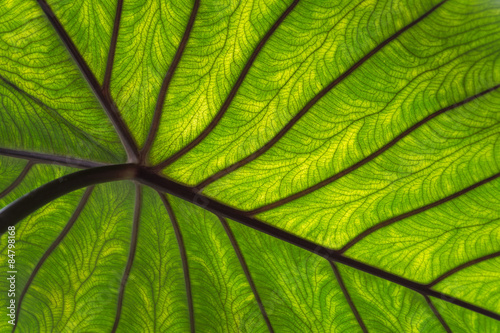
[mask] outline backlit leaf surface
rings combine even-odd
[[[0,196],[2,229],[15,224],[16,318],[13,323],[4,315],[0,325],[1,332],[500,332],[500,2],[493,0],[358,1],[276,0],[269,1],[155,0],[3,0],[0,6]],[[8,306],[8,233],[0,238],[2,308]],[[11,215],[22,203],[22,213]]]

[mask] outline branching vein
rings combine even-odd
[[[427,285],[428,287],[432,287],[434,286],[448,277],[464,269],[481,262],[498,257],[500,256],[500,251],[493,253],[474,259],[464,263],[454,268],[443,274],[437,278]]]
[[[196,0],[193,8],[182,39],[177,49],[172,62],[168,69],[163,81],[156,104],[153,118],[147,138],[141,152],[141,161],[144,162],[156,136],[159,126],[165,100],[168,89],[174,73],[180,61],[188,40],[197,15],[200,3],[200,0]]]
[[[258,158],[274,146],[299,120],[323,97],[336,86],[383,48],[398,37],[403,33],[421,21],[442,5],[447,0],[445,0],[435,6],[417,19],[401,29],[378,45],[327,86],[316,95],[287,123],[272,139],[259,149],[250,155],[218,172],[197,185],[197,188],[202,189],[215,181]]]
[[[369,228],[358,235],[338,251],[341,253],[343,253],[367,236],[376,231],[387,226],[420,213],[445,203],[469,192],[500,177],[500,173],[496,174],[476,183],[453,194],[436,201],[429,204],[408,212],[401,214],[379,223]]]
[[[352,299],[347,290],[342,278],[339,270],[334,262],[330,262],[330,264],[341,289],[351,309],[360,327],[364,333],[367,333],[368,331],[355,305],[352,300]]]
[[[424,297],[428,305],[431,309],[447,333],[452,333],[452,332],[448,325],[435,307],[430,298],[426,295],[424,295]]]
[[[116,332],[120,321],[123,303],[123,300],[126,286],[134,260],[137,246],[137,242],[139,230],[140,217],[140,213],[142,204],[142,189],[140,185],[136,184],[135,194],[136,192],[135,202],[133,222],[129,254],[127,262],[124,273],[121,280],[118,296],[117,309],[114,324],[111,332]]]
[[[245,275],[254,295],[255,299],[258,304],[259,308],[270,333],[274,332],[272,326],[258,292],[245,260],[236,239],[225,218],[218,216],[219,219],[231,243],[240,263]]]
[[[0,148],[0,155],[7,156],[15,158],[23,159],[33,162],[31,163],[52,164],[77,168],[88,168],[99,167],[107,164],[97,162],[73,158],[71,157],[60,156],[48,154],[17,150],[4,148]]]
[[[111,99],[103,94],[101,87],[93,73],[62,25],[59,21],[50,7],[45,0],[37,0],[40,6],[72,57],[98,100],[108,116],[116,131],[127,153],[130,162],[137,162],[138,158],[138,148],[129,130]]]
[[[163,193],[158,192],[158,196],[159,195],[166,209],[171,221],[177,241],[182,263],[186,292],[188,306],[190,326],[191,333],[195,333],[195,322],[193,301],[192,296],[191,281],[188,262],[187,255],[182,234],[180,229],[178,223],[177,219],[167,198]]]
[[[6,189],[1,192],[0,193],[0,199],[1,199],[7,195],[20,184],[25,177],[28,173],[31,168],[34,164],[32,161],[28,161],[26,165],[18,176]]]
[[[74,212],[62,231],[41,257],[37,264],[31,273],[19,297],[17,308],[16,320],[12,332],[14,332],[16,328],[19,317],[19,313],[22,308],[22,303],[27,292],[38,272],[47,259],[50,255],[57,247],[60,244],[71,229],[83,210],[94,188],[95,187],[91,186],[86,189],[79,203]]]
[[[295,7],[298,4],[299,0],[295,0],[285,11],[266,34],[259,43],[248,60],[246,64],[223,104],[211,122],[196,138],[183,148],[162,162],[155,166],[157,170],[162,169],[171,164],[177,160],[192,149],[204,139],[212,131],[222,118],[229,107],[237,92],[240,87],[258,55],[266,43],[280,25]]]
[[[247,212],[248,215],[255,215],[272,209],[285,204],[302,197],[319,189],[345,176],[368,163],[395,145],[404,138],[431,120],[444,113],[466,104],[476,99],[500,88],[500,84],[479,93],[464,100],[434,112],[410,127],[379,149],[353,165],[324,180],[312,186],[294,194],[269,204],[265,205],[253,210]]]
[[[242,211],[223,204],[212,199],[201,195],[190,188],[176,183],[155,173],[148,169],[131,164],[123,165],[114,165],[80,171],[73,174],[67,175],[46,184],[10,204],[0,211],[0,232],[4,233],[9,225],[14,225],[42,205],[74,190],[107,181],[131,179],[162,192],[166,192],[193,203],[219,216],[229,218],[242,224],[309,251],[330,261],[337,262],[416,291],[424,295],[440,298],[443,294],[433,290],[428,286],[385,271],[381,269],[345,256],[336,250],[330,249],[246,215]],[[123,289],[131,267],[136,246],[141,195],[137,189],[134,219],[134,229],[132,236],[131,250],[121,289]],[[500,321],[500,315],[491,311],[453,297],[446,295],[445,300],[459,306],[476,312]],[[121,310],[121,300],[117,308]],[[118,320],[120,312],[117,312]]]

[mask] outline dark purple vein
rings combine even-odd
[[[98,162],[83,160],[69,157],[59,156],[47,154],[17,150],[5,148],[0,148],[0,155],[7,156],[15,158],[24,159],[30,161],[34,163],[49,164],[53,164],[70,167],[79,168],[91,168],[96,167],[105,166],[106,164]]]
[[[310,187],[272,203],[268,204],[247,212],[248,215],[255,215],[262,212],[267,211],[302,197],[339,179],[359,168],[363,166],[385,152],[411,133],[434,118],[446,112],[468,103],[488,93],[500,88],[500,84],[481,92],[462,101],[439,110],[429,115],[413,125],[376,151],[351,166],[332,176]]]
[[[35,104],[40,106],[51,111],[56,111],[51,107],[46,104],[38,98],[20,88],[20,87],[13,82],[4,77],[4,76],[0,75],[0,80],[2,81],[11,88],[13,89],[22,95],[26,98],[34,102]]]
[[[413,210],[393,217],[377,224],[367,229],[358,235],[350,241],[339,250],[338,249],[339,253],[343,253],[361,240],[374,232],[394,223],[418,214],[425,211],[452,200],[473,190],[480,186],[490,182],[500,177],[500,172],[481,181],[477,182],[470,186],[461,190],[441,199],[424,206],[418,208]]]
[[[79,68],[81,73],[86,80],[96,97],[105,111],[109,119],[113,125],[126,151],[130,162],[136,162],[138,159],[138,148],[127,126],[110,98],[108,98],[102,93],[102,89],[97,80],[82,56],[48,4],[45,0],[37,0],[40,6],[70,54]]]
[[[111,99],[110,88],[110,84],[112,73],[117,42],[118,37],[121,18],[123,6],[123,0],[118,0],[113,28],[108,55],[105,73],[102,86],[102,93],[106,98]]]
[[[500,321],[500,315],[491,311],[433,290],[424,285],[394,274],[385,271],[348,257],[344,256],[337,251],[327,248],[263,222],[255,218],[245,215],[243,211],[234,208],[223,204],[213,199],[204,196],[193,190],[193,188],[181,185],[159,175],[146,168],[138,168],[135,180],[158,191],[169,193],[177,197],[195,204],[213,213],[235,221],[276,238],[309,251],[328,260],[340,263],[400,285],[418,292],[421,294],[439,298],[459,306],[484,315]]]
[[[78,205],[67,223],[64,228],[58,236],[44,253],[31,273],[19,297],[17,305],[17,312],[15,320],[15,324],[12,331],[13,332],[15,331],[19,317],[19,313],[21,309],[22,303],[27,292],[30,286],[38,272],[46,260],[54,250],[62,241],[68,233],[80,215],[86,204],[91,194],[94,187],[92,186],[86,189]]]
[[[218,217],[230,241],[237,256],[243,271],[254,295],[254,296],[264,320],[268,328],[269,332],[273,333],[274,331],[271,324],[266,311],[260,297],[252,277],[240,248],[236,239],[226,220],[223,217],[219,216]]]
[[[0,193],[0,199],[1,199],[11,192],[11,191],[19,185],[25,177],[31,168],[34,164],[32,161],[28,161],[26,165],[18,176],[6,189],[1,192]]]
[[[385,46],[409,29],[421,21],[448,0],[444,0],[432,8],[427,12],[414,21],[407,25],[385,40],[363,57],[311,99],[272,139],[259,149],[245,158],[227,167],[211,176],[196,186],[199,190],[205,187],[229,173],[245,165],[261,156],[276,144],[322,97],[323,97],[331,90],[351,74]]]
[[[449,327],[436,308],[430,299],[427,295],[424,295],[424,297],[428,305],[431,309],[447,333],[452,333],[451,329]]]
[[[14,225],[30,214],[46,204],[62,196],[75,190],[97,184],[119,180],[129,180],[135,178],[137,171],[137,166],[132,164],[124,164],[120,165],[114,165],[99,167],[78,171],[64,176],[49,182],[26,194],[4,207],[0,211],[0,235],[4,233],[9,227]]]
[[[337,251],[317,244],[263,222],[255,218],[245,215],[243,211],[223,204],[213,199],[204,196],[196,192],[192,188],[176,183],[153,172],[148,168],[142,167],[135,164],[123,164],[94,168],[80,171],[61,177],[34,190],[0,210],[0,235],[6,232],[8,226],[16,224],[23,218],[45,204],[77,189],[100,183],[121,180],[133,180],[159,191],[169,193],[179,198],[193,203],[213,213],[235,221],[276,238],[309,251],[328,260],[340,263],[416,291],[424,295],[435,297],[500,321],[500,314],[491,311],[433,290],[425,285],[388,272],[343,255]]]
[[[10,81],[1,75],[0,76],[0,80],[13,89],[18,92],[22,95],[27,99],[44,109],[48,111],[50,116],[55,119],[56,118],[69,128],[70,128],[79,132],[92,141],[95,140],[87,137],[82,129],[74,125],[61,115],[59,113],[57,110],[46,104],[38,98],[23,90],[13,82]],[[64,135],[59,135],[62,136]]]
[[[113,327],[111,331],[113,333],[117,330],[121,316],[124,294],[126,285],[131,271],[135,256],[137,244],[139,229],[140,215],[142,203],[142,189],[140,184],[136,184],[136,191],[134,213],[130,247],[129,254],[125,270],[120,283],[119,294],[118,292],[117,310],[116,315]]]
[[[330,261],[330,264],[341,289],[345,298],[347,301],[360,327],[364,333],[368,333],[368,331],[362,319],[347,290],[340,273],[334,262]]]
[[[295,0],[283,13],[261,40],[254,50],[240,74],[223,104],[208,126],[191,142],[180,150],[157,165],[155,166],[155,170],[159,170],[164,168],[177,160],[192,149],[208,135],[219,122],[229,107],[237,92],[258,55],[266,43],[280,25],[295,7],[298,4],[299,0]]]
[[[467,262],[456,267],[443,274],[437,278],[427,285],[430,288],[434,287],[437,284],[448,277],[464,269],[481,262],[484,261],[495,258],[500,256],[500,251],[487,255],[483,256]]]
[[[191,282],[188,262],[187,255],[181,231],[179,227],[178,222],[169,202],[164,194],[159,192],[158,193],[166,209],[171,221],[177,241],[181,258],[184,275],[184,280],[185,284],[188,307],[190,325],[190,329],[191,333],[195,333],[195,324],[194,309],[192,297]]]
[[[168,69],[163,81],[159,94],[156,105],[153,118],[147,138],[143,147],[141,150],[141,163],[145,160],[158,131],[160,121],[167,92],[174,73],[180,61],[188,40],[197,15],[200,3],[200,0],[195,0],[195,1],[189,20],[185,29],[184,34],[175,54],[171,64]]]

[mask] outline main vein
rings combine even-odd
[[[337,251],[323,246],[263,222],[253,217],[246,215],[244,212],[237,209],[223,204],[217,201],[199,194],[191,188],[178,184],[147,169],[142,168],[137,171],[136,180],[159,191],[169,193],[182,199],[193,203],[217,215],[229,218],[242,224],[309,251],[326,259],[346,265],[400,285],[418,292],[424,295],[435,297],[439,297],[446,296],[445,301],[476,312],[500,321],[500,315],[491,311],[433,290],[425,285],[388,272],[343,255]]]
[[[381,269],[345,256],[338,252],[263,222],[247,215],[242,211],[223,204],[213,199],[201,195],[189,187],[184,186],[161,176],[144,167],[132,164],[124,164],[88,169],[64,176],[40,187],[8,205],[0,211],[0,233],[4,233],[9,225],[14,225],[22,219],[43,205],[65,194],[80,188],[104,182],[120,180],[133,180],[162,192],[166,192],[193,203],[217,215],[229,218],[242,224],[309,251],[330,261],[337,262],[392,282],[426,295],[434,297],[441,297],[445,294],[436,291],[425,285],[385,271]],[[445,300],[454,304],[500,321],[500,315],[491,311],[453,297],[446,295]],[[134,224],[138,223],[140,203],[137,198],[134,219]],[[130,255],[127,266],[129,271],[134,256]],[[137,230],[133,234],[133,240],[137,238]],[[135,252],[135,244],[130,249]],[[139,193],[135,196],[140,198]]]

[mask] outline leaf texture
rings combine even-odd
[[[493,0],[317,1],[313,0],[189,1],[86,0],[76,3],[65,0],[5,0],[0,7],[0,206],[0,227],[15,226],[16,309],[14,322],[0,321],[1,332],[496,332],[500,331],[500,65],[500,6]],[[8,304],[9,235],[5,232],[0,239],[2,304]]]

